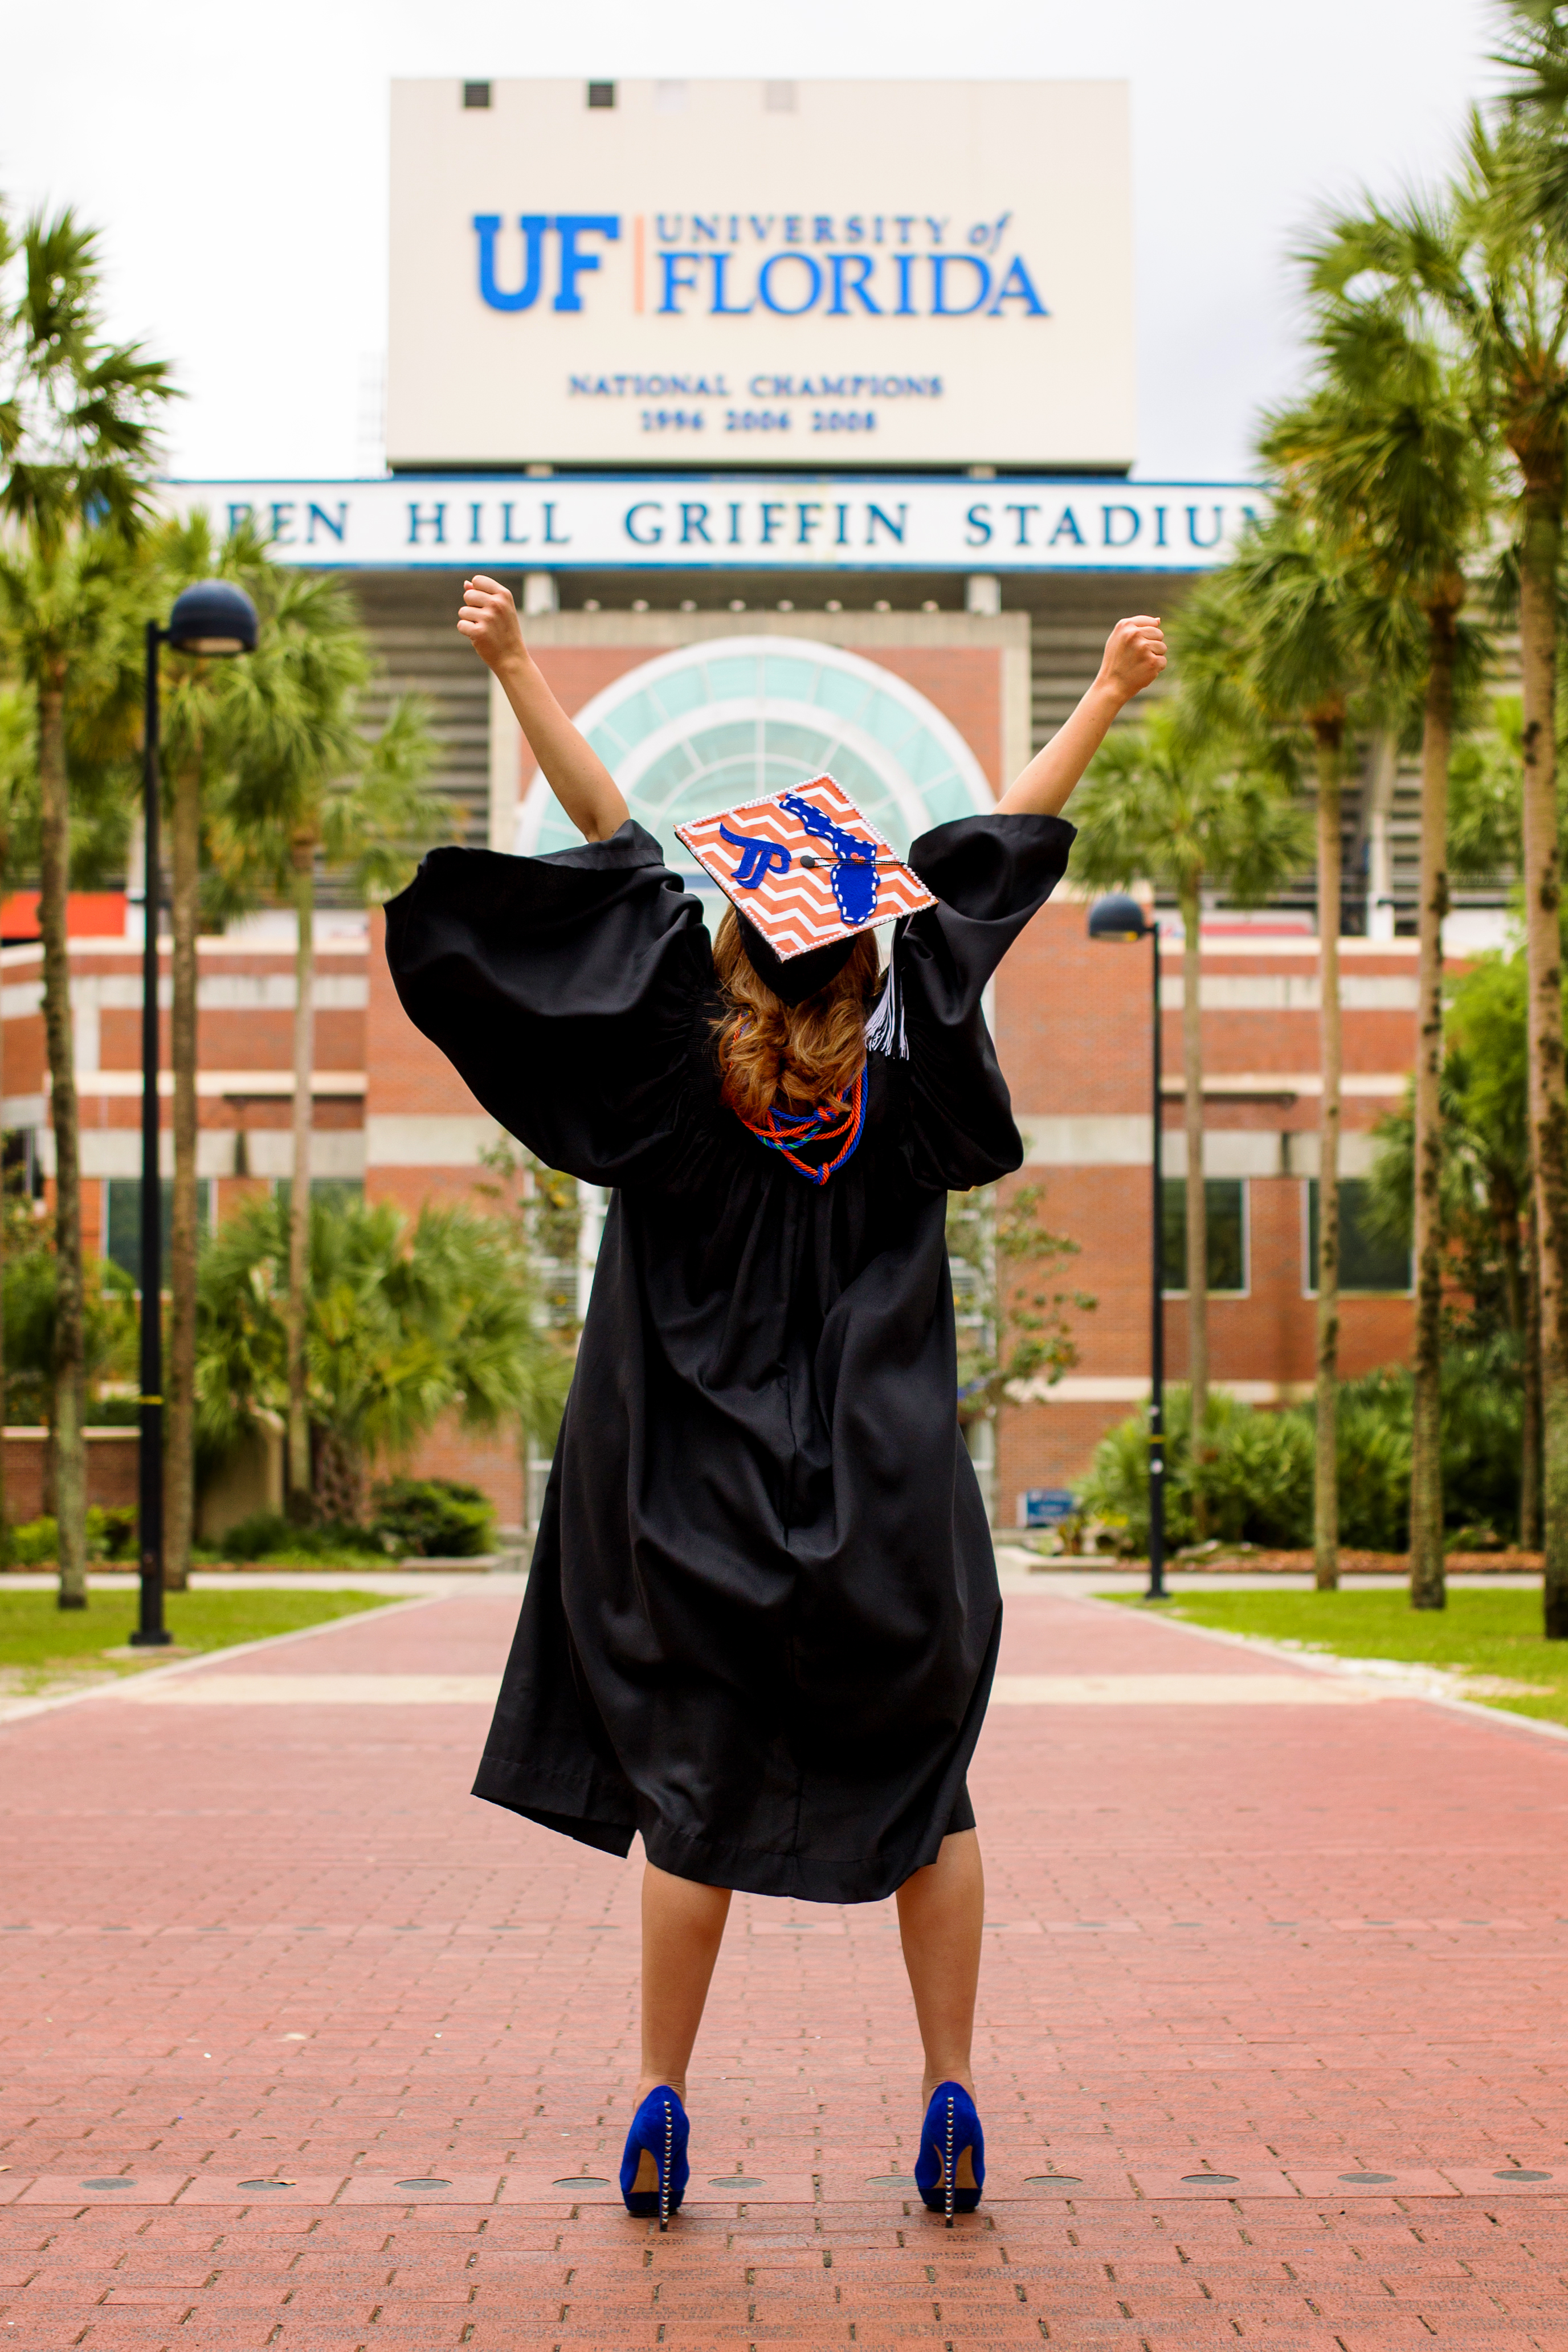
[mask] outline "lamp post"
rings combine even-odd
[[[1150,1601],[1168,1598],[1164,1580],[1164,1509],[1165,1467],[1163,1413],[1164,1357],[1163,1336],[1162,1056],[1158,922],[1130,896],[1118,892],[1096,902],[1090,911],[1088,927],[1089,939],[1122,943],[1150,939],[1152,968],[1152,1076],[1151,1377],[1149,1460],[1150,1583],[1145,1597]]]
[[[164,1622],[162,1349],[161,1320],[162,1265],[159,1075],[159,929],[160,898],[159,648],[163,643],[187,654],[225,657],[255,651],[258,621],[253,601],[235,583],[214,579],[188,588],[175,600],[166,629],[149,620],[145,631],[143,779],[143,912],[139,1505],[140,1622],[130,1637],[132,1646],[163,1647],[171,1640]]]

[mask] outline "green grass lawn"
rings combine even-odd
[[[167,1659],[169,1653],[149,1649],[125,1660],[102,1654],[124,1647],[138,1621],[138,1596],[133,1584],[121,1592],[93,1591],[85,1611],[60,1611],[51,1591],[0,1592],[0,1669],[22,1670],[24,1687],[36,1685],[52,1674],[93,1669],[127,1673]],[[384,1604],[384,1596],[361,1591],[186,1591],[165,1595],[165,1621],[178,1650],[207,1653],[336,1620]]]
[[[1483,1703],[1551,1720],[1568,1723],[1568,1642],[1546,1642],[1542,1633],[1542,1598],[1538,1590],[1452,1591],[1442,1612],[1414,1612],[1402,1586],[1384,1591],[1184,1593],[1163,1605],[1167,1613],[1195,1624],[1347,1658],[1385,1659],[1465,1671],[1472,1675],[1545,1686],[1539,1695],[1497,1696],[1479,1689],[1473,1695]]]

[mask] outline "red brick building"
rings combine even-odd
[[[1061,1382],[1002,1420],[996,1491],[998,1517],[1011,1520],[1028,1488],[1064,1486],[1083,1471],[1096,1438],[1147,1395],[1151,1319],[1152,992],[1150,945],[1116,947],[1088,939],[1085,906],[1064,895],[1045,910],[1004,967],[997,984],[997,1040],[1026,1145],[1026,1179],[1044,1187],[1043,1221],[1080,1244],[1069,1282],[1097,1298],[1095,1312],[1074,1318],[1081,1361]],[[1211,1219],[1210,1354],[1215,1384],[1257,1404],[1290,1402],[1311,1391],[1315,1306],[1311,1241],[1320,1104],[1317,938],[1299,919],[1226,918],[1205,926],[1201,982],[1205,1075],[1205,1156]],[[1407,1265],[1362,1234],[1358,1211],[1377,1120],[1402,1100],[1415,1048],[1415,940],[1342,939],[1344,1073],[1341,1164],[1345,1238],[1341,1362],[1348,1377],[1406,1358],[1412,1331]],[[1167,1374],[1179,1381],[1186,1370],[1184,1254],[1175,1190],[1187,1172],[1181,1080],[1182,943],[1175,924],[1162,942],[1163,1157],[1167,1195],[1165,1339]],[[1227,1253],[1218,1281],[1212,1262],[1215,1239]]]

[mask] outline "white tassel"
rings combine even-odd
[[[882,991],[866,1027],[866,1045],[868,1051],[879,1052],[889,1058],[909,1058],[900,992],[897,982],[898,951],[896,943],[889,961]]]

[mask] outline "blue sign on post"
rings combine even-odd
[[[1076,1507],[1074,1498],[1069,1490],[1041,1487],[1027,1490],[1021,1496],[1022,1523],[1026,1528],[1045,1528],[1056,1526],[1070,1516]]]

